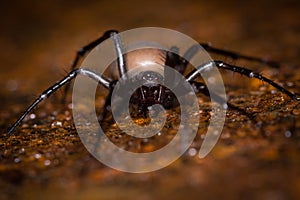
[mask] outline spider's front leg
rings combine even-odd
[[[63,86],[67,84],[72,80],[78,75],[80,74],[81,75],[86,76],[96,81],[108,89],[111,89],[112,85],[112,81],[109,79],[98,74],[91,70],[82,68],[78,68],[73,70],[68,74],[61,80],[56,83],[52,86],[45,90],[25,111],[12,126],[8,130],[7,134],[8,136],[12,134],[12,133],[15,129],[31,111],[37,107],[42,101],[46,99],[51,95],[57,90]]]
[[[108,30],[100,37],[86,45],[78,50],[74,59],[71,66],[71,70],[73,70],[78,67],[79,64],[84,57],[93,49],[98,45],[107,39],[112,37],[114,35],[118,34],[118,31],[114,30]],[[62,101],[64,103],[66,99],[66,95],[70,87],[70,83],[66,84]]]
[[[82,68],[77,68],[77,69],[72,69],[70,73],[69,73],[61,80],[43,92],[25,111],[12,126],[8,131],[7,135],[9,136],[14,130],[32,110],[37,107],[37,105],[52,94],[61,87],[66,85],[65,93],[68,89],[70,81],[80,74],[81,75],[86,76],[96,81],[100,84],[104,86],[105,88],[109,89],[110,93],[107,99],[106,98],[105,109],[103,115],[106,115],[107,109],[110,102],[111,95],[115,82],[103,76],[98,74],[91,70]],[[126,73],[127,69],[126,70],[125,60],[123,56],[123,52],[119,34],[118,35],[117,31],[112,30],[104,33],[104,35],[89,44],[85,46],[80,50],[78,51],[72,66],[74,68],[78,65],[79,60],[87,53],[89,52],[98,45],[105,40],[109,38],[113,39],[115,49],[118,57],[117,62],[118,62],[118,66],[120,77],[121,77]]]
[[[117,34],[119,32],[115,30],[109,30],[105,32],[104,33],[101,37],[100,37],[86,45],[77,51],[76,55],[73,62],[72,61],[71,70],[72,70],[79,66],[78,65],[79,61],[88,53],[98,45],[107,39],[111,37],[112,37],[113,34]]]

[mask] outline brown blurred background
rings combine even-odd
[[[258,70],[264,71],[274,79],[286,84],[292,82],[291,90],[299,92],[299,82],[300,50],[300,2],[296,0],[262,1],[207,1],[185,0],[137,1],[133,0],[121,1],[114,0],[106,1],[85,1],[33,0],[23,1],[0,1],[0,44],[1,48],[0,59],[0,86],[1,117],[0,125],[2,132],[13,122],[26,105],[32,101],[36,95],[62,77],[68,69],[78,49],[99,36],[107,29],[125,30],[138,27],[151,26],[170,28],[184,33],[201,42],[208,42],[217,47],[233,50],[247,54],[282,61],[286,68],[268,71],[268,66]],[[299,105],[296,112],[284,115],[274,126],[268,125],[270,132],[278,134],[275,138],[251,137],[244,136],[232,139],[230,144],[221,141],[214,153],[204,160],[189,158],[160,171],[144,175],[136,175],[120,173],[100,165],[86,152],[81,156],[79,152],[68,161],[61,162],[63,167],[35,168],[35,162],[23,162],[21,169],[14,161],[14,155],[5,155],[8,147],[6,139],[1,138],[0,177],[0,198],[55,198],[69,199],[73,198],[134,199],[149,199],[158,198],[177,199],[186,198],[189,194],[191,198],[270,199],[296,199],[300,197],[300,173],[299,136],[288,140],[283,133],[293,126],[293,131],[298,133]],[[248,94],[248,80],[243,78],[244,87],[237,88]],[[231,80],[232,88],[240,82],[240,76],[234,76],[236,80]],[[91,165],[87,171],[83,170],[87,158]],[[68,172],[74,165],[78,168]],[[251,132],[251,123],[247,130]],[[296,125],[290,123],[291,118]],[[81,145],[80,150],[85,151]],[[258,69],[257,63],[254,68]]]
[[[200,41],[209,42],[218,47],[234,50],[263,57],[268,57],[295,64],[299,53],[299,3],[295,1],[279,1],[275,2],[267,1],[228,1],[224,2],[214,1],[205,2],[197,1],[119,1],[55,1],[26,1],[1,2],[1,25],[0,42],[2,48],[1,57],[1,81],[18,80],[20,87],[32,91],[34,95],[43,88],[57,79],[68,67],[77,49],[101,35],[104,30],[111,29],[126,30],[132,28],[146,26],[154,26],[170,28],[183,32]]]

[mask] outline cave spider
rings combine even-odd
[[[185,53],[183,58],[172,52],[180,50],[174,46],[172,51],[165,51],[154,49],[148,49],[142,50],[128,57],[123,54],[122,44],[120,36],[116,30],[110,30],[105,32],[102,36],[80,49],[77,53],[72,65],[72,70],[62,79],[44,91],[25,111],[9,129],[7,135],[11,135],[14,130],[31,111],[41,102],[47,98],[62,86],[66,85],[66,92],[69,86],[69,82],[78,75],[87,76],[106,88],[109,92],[104,106],[103,119],[108,111],[107,107],[110,105],[112,92],[118,80],[115,80],[99,74],[89,69],[81,68],[77,68],[81,60],[94,48],[108,38],[112,39],[117,56],[118,73],[119,77],[125,77],[129,67],[134,64],[140,61],[154,60],[162,66],[168,66],[178,71],[179,73],[184,74],[186,71],[188,63],[187,58],[193,57],[199,49],[195,46],[190,47]],[[135,74],[136,78],[143,81],[144,85],[132,94],[131,103],[137,105],[138,113],[143,114],[143,116],[147,116],[150,107],[154,104],[159,104],[168,109],[177,106],[176,98],[172,92],[157,81],[163,79],[165,73],[163,69],[153,69],[148,68]],[[185,77],[189,84],[194,88],[195,92],[204,94],[209,96],[209,92],[205,84],[195,80],[200,76],[199,70],[204,67],[210,67],[214,66],[220,69],[228,70],[252,78],[258,79],[274,87],[294,100],[300,100],[296,95],[268,78],[249,69],[224,62],[219,60],[216,60],[205,63],[188,73]],[[243,59],[269,65],[275,67],[280,67],[277,62],[270,61],[255,57],[243,55],[235,52],[219,49],[211,46],[205,43],[199,43],[206,51],[236,59]],[[222,105],[227,103],[225,99],[219,98],[217,101]],[[230,103],[229,106],[233,107]]]

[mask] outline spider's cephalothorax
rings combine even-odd
[[[152,105],[156,104],[160,104],[166,109],[179,105],[177,99],[171,90],[164,86],[165,76],[165,52],[161,50],[151,48],[147,48],[143,49],[136,50],[125,55],[125,60],[126,60],[130,70],[128,72],[122,83],[123,92],[131,96],[130,101],[130,106],[137,109],[137,114],[146,117],[150,113],[148,112]],[[135,91],[126,88],[127,85],[141,85]],[[117,104],[123,104],[118,102]]]
[[[105,103],[103,116],[108,112],[108,108],[111,103],[111,98],[112,92],[115,88],[118,77],[120,77],[126,81],[140,81],[141,87],[133,91],[123,91],[126,92],[132,92],[130,103],[138,106],[138,111],[146,116],[150,106],[154,104],[161,104],[166,108],[170,108],[178,105],[178,102],[174,94],[167,88],[163,86],[163,81],[175,82],[173,86],[176,86],[176,76],[172,78],[165,66],[172,68],[182,74],[187,74],[185,77],[187,82],[194,88],[195,92],[210,95],[206,85],[195,80],[200,76],[199,72],[203,69],[214,67],[231,71],[244,75],[250,78],[255,78],[263,81],[271,85],[294,100],[300,100],[296,95],[262,75],[246,68],[229,64],[222,61],[212,61],[205,63],[188,73],[186,71],[189,58],[193,57],[199,50],[198,45],[190,47],[184,55],[185,60],[177,54],[179,50],[177,47],[173,47],[168,51],[152,48],[148,48],[136,50],[124,55],[120,36],[117,31],[111,30],[106,32],[99,38],[80,49],[77,53],[72,66],[72,70],[61,80],[50,87],[41,94],[25,111],[12,126],[8,131],[9,136],[14,130],[31,111],[42,101],[47,98],[58,89],[65,85],[67,90],[70,81],[78,75],[86,76],[96,81],[110,91]],[[113,72],[115,80],[108,78],[103,75],[100,75],[89,69],[81,68],[76,68],[83,57],[94,48],[108,38],[112,39],[117,56],[118,73]],[[216,48],[209,45],[199,43],[206,51],[230,57],[234,59],[243,59],[261,63],[276,67],[280,66],[277,62],[269,61],[259,58],[242,55],[237,53]],[[221,105],[225,105],[227,100],[219,98],[218,101]],[[171,77],[165,81],[166,74]],[[229,103],[228,106],[233,107]]]

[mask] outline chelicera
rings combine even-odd
[[[103,115],[105,117],[111,102],[111,96],[116,84],[118,77],[114,80],[103,75],[98,74],[90,69],[81,68],[77,68],[80,62],[91,50],[110,37],[113,41],[115,50],[118,56],[117,63],[119,77],[124,77],[131,66],[141,65],[146,64],[144,70],[137,71],[133,76],[135,81],[141,81],[143,86],[133,92],[130,103],[136,105],[139,113],[146,117],[152,104],[160,104],[167,109],[179,105],[173,93],[159,82],[163,80],[165,71],[163,66],[168,66],[176,70],[182,74],[186,74],[186,70],[189,63],[185,58],[193,57],[199,49],[195,46],[190,47],[185,53],[183,58],[173,52],[180,51],[174,46],[171,51],[167,51],[159,50],[154,48],[139,50],[126,55],[123,54],[122,43],[118,31],[111,30],[106,32],[100,37],[82,48],[78,51],[72,65],[72,70],[62,79],[47,89],[32,103],[9,129],[7,134],[11,135],[15,129],[22,121],[36,106],[64,85],[68,91],[70,81],[78,75],[87,76],[106,88],[109,92],[105,103]],[[300,100],[296,95],[268,78],[247,68],[230,64],[219,60],[206,63],[191,71],[185,75],[186,80],[194,89],[196,93],[201,93],[209,96],[209,92],[205,84],[195,80],[200,76],[199,71],[204,67],[216,67],[220,69],[224,69],[230,71],[252,78],[258,79],[274,87],[294,100]],[[276,62],[270,61],[255,57],[247,56],[234,52],[216,48],[204,43],[199,43],[206,51],[236,59],[243,59],[260,63],[275,67],[281,66]],[[217,101],[223,105],[227,105],[225,100],[221,98]]]

